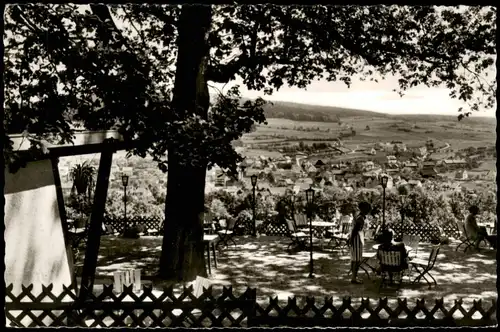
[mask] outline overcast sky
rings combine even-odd
[[[418,86],[406,91],[405,96],[401,97],[392,90],[398,87],[397,78],[391,77],[383,81],[375,82],[353,80],[353,83],[349,89],[343,82],[314,81],[306,90],[284,86],[271,96],[264,96],[262,92],[248,91],[239,80],[233,83],[240,84],[240,89],[244,97],[253,98],[261,96],[266,100],[283,101],[328,106],[334,106],[395,114],[434,114],[459,115],[458,107],[468,108],[466,104],[450,97],[447,88],[428,88],[424,86]],[[495,117],[495,109],[473,113],[478,116]],[[221,90],[222,84],[213,84]],[[232,84],[226,84],[225,89],[226,91]]]

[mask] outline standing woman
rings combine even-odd
[[[370,213],[371,209],[371,205],[367,202],[363,201],[358,204],[358,207],[361,213],[356,217],[348,243],[351,249],[351,262],[352,278],[351,283],[356,284],[361,284],[363,281],[357,280],[357,276],[359,268],[359,265],[362,259],[363,254],[364,238],[363,230],[366,216]]]

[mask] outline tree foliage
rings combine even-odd
[[[169,138],[195,136],[185,146],[198,146],[197,136],[187,134],[208,132],[217,141],[221,139],[221,116],[212,123],[202,123],[195,118],[171,119],[170,102],[177,50],[176,39],[180,6],[130,4],[117,6],[91,5],[90,10],[73,4],[28,4],[6,6],[5,25],[6,35],[5,48],[8,55],[5,61],[6,133],[25,132],[29,139],[46,139],[71,140],[70,124],[80,123],[91,130],[117,126],[128,138],[142,138],[146,144],[135,153],[144,154],[148,151],[157,156],[165,152],[161,139],[168,133]],[[470,102],[470,110],[494,106],[495,78],[488,74],[495,60],[496,10],[491,7],[467,7],[369,6],[283,6],[267,5],[241,6],[213,6],[213,23],[209,32],[210,58],[207,70],[207,80],[226,83],[240,75],[248,88],[271,93],[286,84],[305,88],[313,80],[323,76],[330,81],[340,80],[350,86],[353,75],[376,80],[375,74],[400,76],[400,93],[416,85],[445,86],[451,90],[451,96]],[[218,150],[205,157],[216,161],[222,151]],[[229,110],[238,109],[232,100],[223,106]],[[250,111],[242,111],[246,123]],[[233,129],[242,130],[241,126],[236,125]],[[232,121],[240,116],[233,114]]]

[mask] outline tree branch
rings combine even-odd
[[[130,23],[141,39],[143,46],[146,50],[147,46],[145,40],[146,39],[142,30],[137,29],[136,25],[135,25],[131,16],[127,11],[126,8],[123,8],[125,15]]]

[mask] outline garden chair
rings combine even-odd
[[[309,230],[309,225],[307,216],[303,213],[298,213],[294,215],[295,223],[297,229],[303,231],[305,231],[305,229]]]
[[[216,228],[214,224],[214,217],[213,213],[209,212],[206,212],[204,218],[204,232],[207,234],[213,234],[216,232]]]
[[[296,226],[294,221],[289,219],[286,219],[287,226],[288,230],[288,234],[290,238],[292,241],[287,248],[289,251],[291,247],[295,245],[296,246],[300,249],[306,248],[305,247],[308,236],[307,234],[303,232],[297,231]]]
[[[121,233],[120,232],[116,231],[114,231],[111,225],[107,224],[103,224],[103,227],[104,235],[112,235],[117,236]]]
[[[88,220],[85,224],[83,228],[78,228],[77,229],[76,224],[72,228],[68,229],[68,237],[70,241],[72,249],[76,257],[79,253],[81,247],[85,244],[87,237],[89,227],[90,223],[89,221],[90,219],[90,215]]]
[[[229,220],[223,219],[219,219],[219,224],[221,229],[217,231],[217,235],[218,233],[220,240],[216,243],[217,248],[222,242],[226,248],[229,246],[229,241],[233,243],[236,248],[236,243],[233,238],[234,238],[234,228],[236,223],[236,219],[234,218],[229,218]]]
[[[342,222],[340,225],[340,231],[338,231],[334,232],[327,246],[329,246],[333,241],[334,243],[332,249],[340,249],[342,253],[343,254],[348,245],[348,240],[350,236],[351,226],[352,226],[352,222]]]
[[[377,255],[380,261],[380,270],[382,278],[379,288],[379,292],[384,285],[392,285],[394,282],[394,277],[397,276],[399,280],[398,290],[402,284],[403,274],[406,269],[401,252],[394,250],[380,250],[379,248]],[[386,282],[389,281],[389,283]]]
[[[419,243],[420,241],[420,236],[416,235],[404,235],[403,238],[403,243],[407,246],[411,247],[412,249],[408,251],[408,256],[409,260],[411,260],[417,256]]]
[[[458,245],[455,250],[456,252],[463,244],[464,248],[464,254],[470,248],[474,248],[475,244],[474,243],[467,235],[467,234],[464,223],[456,221],[457,227],[459,231],[460,234],[459,241],[461,241]]]
[[[202,294],[203,296],[204,289],[208,289],[212,284],[211,280],[203,277],[197,276],[195,281],[192,283],[193,289],[192,294],[195,298],[199,298]],[[190,311],[190,315],[183,316],[190,325],[194,325],[196,320],[202,316],[203,312],[199,309],[194,309]],[[184,314],[184,311],[181,309],[175,309],[171,312],[176,316],[180,316]]]
[[[373,229],[368,229],[364,231],[364,238],[367,239],[373,239],[375,234],[375,230]]]
[[[412,268],[414,268],[419,274],[412,283],[415,283],[421,280],[423,277],[429,285],[429,290],[433,284],[424,276],[426,275],[430,277],[434,282],[437,287],[437,283],[433,276],[430,273],[434,266],[438,255],[440,250],[440,245],[436,245],[432,247],[432,249],[428,261],[420,259],[413,259],[410,263]]]

